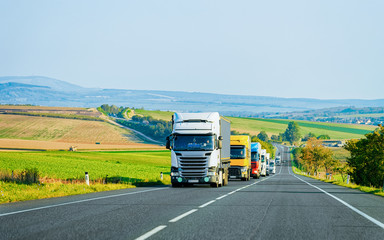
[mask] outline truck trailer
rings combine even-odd
[[[223,186],[228,184],[228,171],[230,164],[230,122],[216,112],[211,112],[207,113],[175,113],[172,117],[172,134],[167,139],[166,147],[171,150],[171,182],[173,187],[179,187],[183,185],[202,184],[209,184],[213,187]]]
[[[251,177],[258,179],[260,177],[261,171],[260,154],[261,148],[261,144],[257,142],[252,142],[251,145]]]
[[[267,171],[266,156],[267,153],[265,149],[261,149],[260,153],[261,165],[261,176],[265,177],[267,175]]]
[[[250,136],[244,135],[232,135],[230,138],[230,158],[231,158],[230,162],[229,175],[230,179],[241,179],[242,181],[246,181],[250,180],[251,168],[251,141]]]

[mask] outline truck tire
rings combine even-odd
[[[174,188],[178,188],[182,186],[180,183],[172,183],[172,187]]]
[[[209,185],[213,188],[218,188],[219,187],[219,183],[217,181],[216,183],[212,183]]]

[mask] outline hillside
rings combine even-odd
[[[76,146],[81,149],[116,149],[139,148],[158,148],[158,146],[145,144],[130,131],[118,127],[102,121],[95,121],[46,117],[30,116],[7,114],[0,114],[0,148],[40,149],[67,149],[71,146]],[[66,111],[71,112],[88,112],[88,110],[75,108],[73,109],[67,108]],[[63,111],[63,109],[48,108],[52,111]],[[99,114],[91,110],[90,114]]]
[[[374,130],[377,126],[367,125],[346,124],[332,123],[326,123],[306,121],[295,121],[299,124],[302,136],[306,135],[310,132],[315,134],[316,136],[323,135],[329,135],[332,139],[339,140],[344,139],[361,138],[365,134]],[[261,131],[266,131],[269,136],[273,135],[277,135],[284,132],[287,127],[289,122],[294,120],[278,119],[245,118],[237,117],[227,117],[231,122],[231,129],[243,133],[249,133],[256,136]],[[135,114],[146,116],[150,116],[155,119],[159,119],[170,122],[173,112],[154,111],[144,110],[139,110],[135,109]]]
[[[334,123],[324,123],[305,121],[296,121],[299,125],[302,137],[310,132],[313,133],[317,136],[322,135],[329,135],[333,139],[345,139],[362,138],[364,134],[374,130],[377,126],[365,125],[342,124]],[[253,134],[257,134],[261,131],[266,131],[269,136],[273,135],[277,135],[284,132],[287,127],[288,123],[293,120],[264,119],[250,118],[246,118],[228,117],[231,121],[231,129],[241,132],[245,132]]]
[[[147,109],[152,110],[173,111],[190,112],[206,112],[217,111],[224,115],[248,117],[253,116],[258,113],[273,112],[285,112],[302,111],[343,106],[368,107],[380,107],[384,106],[384,99],[372,100],[347,99],[339,100],[304,99],[292,98],[283,98],[259,96],[231,95],[194,92],[163,91],[149,90],[102,89],[86,88],[55,79],[37,76],[28,76],[22,77],[10,76],[8,77],[0,77],[0,104],[25,104],[49,106],[97,107],[103,104],[113,104],[118,106],[122,106]]]

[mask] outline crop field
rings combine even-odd
[[[86,116],[97,117],[101,117],[99,116],[103,115],[94,108],[86,108],[64,107],[56,107],[34,106],[24,106],[4,105],[0,105],[0,112],[13,113],[13,112],[32,113],[40,113],[53,114],[60,115],[58,114],[71,115]]]
[[[158,111],[153,111],[145,110],[135,109],[135,114],[146,116],[150,116],[156,119],[167,121],[171,121],[173,113],[174,112]]]
[[[84,185],[84,173],[88,172],[91,181],[99,181],[108,175],[108,179],[120,180],[125,186],[118,185],[117,188],[125,188],[147,183],[166,184],[170,184],[169,170],[170,172],[170,152],[166,150],[160,151],[128,151],[76,152],[55,151],[49,152],[0,152],[0,171],[4,172],[19,171],[32,168],[37,168],[40,174],[40,183],[37,187],[36,183],[29,186],[21,183],[20,187],[24,189],[39,188],[44,192],[44,187],[60,192],[60,196],[65,195],[84,193],[89,192],[88,186]],[[8,202],[13,200],[9,194],[12,188],[9,183],[7,184],[3,182],[2,190],[8,188],[9,190],[5,195],[0,202]],[[60,181],[74,181],[77,183],[70,187],[66,184],[59,184]],[[164,172],[164,180],[160,182],[160,172]],[[60,186],[53,186],[51,182],[55,182]],[[101,190],[109,190],[104,186]],[[116,187],[109,187],[109,189],[116,189]],[[81,182],[80,187],[76,186]],[[96,186],[96,182],[91,184]]]
[[[320,135],[327,134],[333,139],[343,139],[362,138],[364,134],[368,133],[376,128],[376,126],[360,125],[345,124],[329,123],[323,123],[304,121],[295,121],[299,125],[302,136],[311,132],[318,136]],[[291,120],[262,119],[248,118],[242,118],[228,117],[231,121],[231,129],[241,132],[245,132],[253,134],[257,134],[262,130],[266,131],[268,135],[277,135],[284,132],[288,125]]]
[[[104,122],[90,121],[69,119],[65,119],[44,117],[36,117],[16,115],[6,115],[0,114],[0,138],[5,139],[18,139],[29,140],[52,141],[56,142],[81,143],[95,144],[97,142],[104,144],[125,144],[137,140],[131,137],[130,138],[131,132]]]
[[[350,152],[344,149],[345,148],[336,147],[338,148],[333,147],[329,149],[333,150],[332,151],[334,155],[334,159],[335,159],[341,162],[346,162],[348,157],[350,157]]]

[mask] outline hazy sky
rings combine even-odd
[[[357,98],[368,99],[384,98],[384,0],[263,0],[214,1],[204,0],[156,0],[150,1],[108,0],[102,1],[86,0],[33,0],[0,0],[0,76],[11,76],[40,75],[59,79],[86,87],[207,92],[233,94],[285,97],[305,97],[325,99]]]

